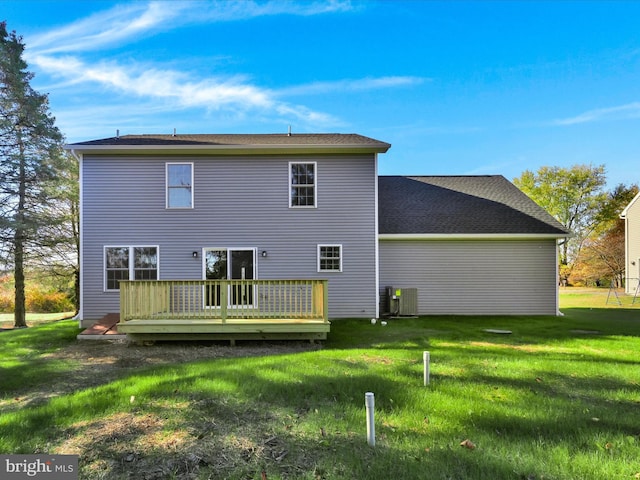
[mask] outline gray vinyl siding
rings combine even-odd
[[[635,294],[638,289],[640,274],[640,199],[634,199],[635,201],[630,205],[626,214],[626,241],[627,245],[626,284],[626,291],[630,294]]]
[[[555,240],[493,240],[405,241],[385,240],[380,242],[380,281],[381,299],[386,286],[418,289],[418,308],[421,315],[449,314],[462,315],[485,315],[502,314],[506,315],[535,314],[555,315],[557,311],[557,289]]]
[[[203,274],[202,248],[255,248],[258,279],[329,279],[329,317],[374,317],[378,300],[376,289],[376,214],[375,207],[376,161],[374,155],[188,157],[184,156],[146,157],[113,157],[85,155],[83,159],[82,198],[83,228],[83,320],[94,320],[109,312],[119,312],[119,292],[103,292],[103,246],[155,245],[159,246],[159,279],[201,279]],[[194,162],[194,209],[173,209],[165,208],[165,162]],[[290,161],[317,162],[317,208],[289,208],[289,168]],[[343,271],[338,273],[317,272],[317,244],[342,244]],[[264,249],[269,253],[265,259],[259,255]],[[194,251],[198,251],[198,258],[191,257]]]

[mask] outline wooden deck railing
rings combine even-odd
[[[228,320],[257,320],[295,319],[314,321],[328,321],[328,305],[327,280],[144,280],[142,281],[120,281],[120,321],[148,319],[217,320],[224,323]]]

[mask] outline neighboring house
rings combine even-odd
[[[625,247],[626,293],[635,294],[638,290],[640,274],[640,192],[626,207],[619,217],[625,220]]]
[[[249,135],[129,135],[66,145],[80,160],[81,246],[81,325],[86,326],[110,312],[120,312],[120,280],[281,280],[294,279],[328,280],[328,308],[327,317],[378,317],[385,312],[386,287],[417,288],[418,314],[558,314],[556,240],[568,234],[563,227],[503,177],[378,177],[378,155],[389,149],[390,144],[355,134]],[[256,288],[248,293],[237,285],[228,289],[228,304],[247,306],[275,301],[276,295]],[[220,286],[200,294],[189,285],[200,303],[220,307]],[[167,305],[178,300],[166,297]]]

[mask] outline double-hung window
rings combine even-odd
[[[119,290],[119,281],[124,280],[156,280],[158,277],[158,246],[110,246],[104,248],[105,276],[105,291],[114,291]]]
[[[166,163],[166,208],[170,209],[187,208],[193,208],[193,163]]]
[[[289,207],[317,207],[317,195],[316,174],[317,166],[316,162],[289,162],[289,184],[290,188],[289,203]]]
[[[342,272],[342,245],[318,245],[318,250],[317,254],[318,262],[318,272]]]

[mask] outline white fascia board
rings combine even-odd
[[[570,237],[570,234],[379,234],[378,239],[381,240],[516,240],[539,239],[557,239]]]
[[[620,216],[621,219],[625,219],[627,215],[628,211],[632,206],[634,203],[640,199],[640,191],[624,209],[621,213]]]
[[[387,151],[387,147],[375,145],[350,144],[330,145],[277,145],[272,144],[262,145],[183,145],[176,146],[166,145],[77,145],[69,144],[62,148],[84,154],[104,155],[115,154],[141,154],[150,153],[163,155],[180,154],[238,154],[251,154],[255,153],[274,154],[326,153],[383,153]]]

